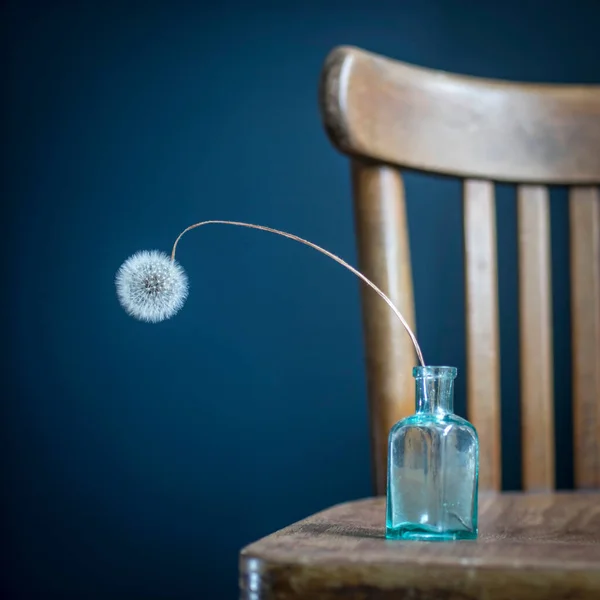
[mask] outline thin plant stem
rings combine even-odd
[[[414,346],[421,365],[425,366],[423,355],[415,335],[405,319],[400,312],[386,294],[381,290],[363,274],[341,258],[327,250],[301,237],[279,230],[264,226],[241,222],[221,220],[210,220],[193,224],[182,231],[177,238],[174,243],[171,254],[171,260],[174,261],[178,243],[184,234],[191,230],[205,225],[214,224],[220,224],[236,226],[259,230],[275,234],[295,241],[310,247],[327,256],[350,271],[375,291],[388,305],[400,321],[407,332]]]

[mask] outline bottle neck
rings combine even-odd
[[[453,405],[454,397],[454,381],[457,371],[455,367],[415,367],[413,373],[416,383],[416,409],[418,413],[452,413],[454,409]]]

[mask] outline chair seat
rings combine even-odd
[[[337,505],[283,529],[244,548],[240,555],[240,598],[250,600],[342,599],[351,600],[411,598],[415,600],[439,598],[462,600],[481,598],[488,600],[545,600],[557,598],[600,599],[600,492],[564,492],[544,494],[507,493],[479,495],[479,539],[475,541],[441,542],[410,542],[385,540],[385,498],[373,498]]]

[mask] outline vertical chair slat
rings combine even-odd
[[[387,166],[367,164],[353,159],[352,172],[356,227],[360,270],[388,295],[414,330],[414,304],[410,253],[403,181],[399,171]],[[361,289],[362,296],[370,409],[372,450],[374,469],[375,489],[378,494],[385,494],[387,469],[387,440],[390,429],[396,421],[415,412],[415,386],[411,371],[416,364],[416,355],[410,339],[399,320],[376,293],[365,285]]]
[[[520,365],[523,465],[523,488],[528,491],[552,490],[555,484],[553,350],[552,321],[549,193],[545,186],[520,185],[518,189],[519,308],[520,324]]]
[[[570,220],[572,341],[573,359],[573,397],[575,484],[577,488],[589,488],[600,487],[600,194],[597,187],[575,187],[570,190],[569,204]]]
[[[500,441],[501,437],[500,414],[500,366],[496,224],[494,186],[492,182],[480,180],[465,180],[464,185],[464,221],[465,243],[467,351],[467,404],[469,420],[477,427],[480,441],[480,488],[486,490],[501,490],[501,464]]]

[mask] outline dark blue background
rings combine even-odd
[[[121,262],[138,249],[169,249],[178,232],[192,222],[212,218],[247,220],[289,230],[315,241],[356,262],[347,161],[332,149],[322,130],[317,103],[317,81],[324,57],[337,44],[351,44],[421,65],[477,75],[535,81],[600,82],[598,2],[324,1],[287,3],[223,2],[216,9],[198,3],[4,2],[1,19],[5,45],[4,228],[4,300],[7,328],[2,407],[4,584],[7,598],[235,598],[239,547],[330,504],[371,494],[365,379],[357,281],[343,269],[306,248],[259,232],[217,227],[195,231],[183,239],[178,256],[191,278],[191,297],[176,319],[151,327],[128,318],[115,300],[113,277]],[[464,373],[464,316],[460,182],[409,174],[406,178],[420,341],[430,363],[454,364]],[[499,186],[499,218],[506,488],[519,487],[519,445],[514,188]],[[558,481],[561,488],[571,485],[568,318],[566,205],[564,189],[552,192],[557,379]],[[457,387],[457,411],[464,412],[464,374]]]

